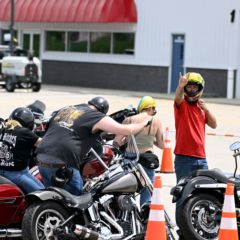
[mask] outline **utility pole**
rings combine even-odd
[[[11,6],[10,12],[11,10],[10,15],[10,51],[11,55],[13,55],[14,49],[14,0],[11,0],[11,4],[10,8]]]

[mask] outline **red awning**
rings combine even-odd
[[[135,4],[134,0],[15,0],[15,14],[14,16],[15,22],[30,22],[73,23],[122,23],[127,22],[132,23],[137,22],[137,13]],[[0,21],[5,22],[10,22],[10,8],[11,0],[0,0]]]

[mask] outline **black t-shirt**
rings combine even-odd
[[[28,167],[33,147],[39,137],[31,131],[29,129],[22,127],[18,127],[12,130],[8,129],[0,129],[0,169],[3,170],[14,171],[18,170],[22,170]]]
[[[100,131],[92,135],[92,127],[106,115],[98,111],[91,108],[86,104],[79,104],[81,105],[69,106],[64,108],[56,112],[54,116],[50,122],[49,127],[40,145],[37,150],[37,157],[40,162],[45,162],[58,163],[62,161],[75,168],[79,168],[79,164],[81,164],[85,155],[96,143],[97,138],[99,138]]]

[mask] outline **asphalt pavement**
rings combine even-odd
[[[235,166],[232,154],[229,150],[229,145],[235,141],[240,141],[240,99],[214,98],[205,98],[203,97],[211,111],[213,112],[217,119],[218,125],[217,129],[206,128],[207,135],[206,138],[206,149],[209,168],[220,168],[226,172],[233,172]],[[135,107],[139,100],[142,96],[149,95],[157,99],[158,107],[157,106],[158,115],[162,121],[164,127],[168,127],[170,131],[170,140],[172,152],[172,156],[169,160],[174,166],[174,156],[173,151],[175,143],[175,131],[173,111],[173,104],[174,94],[166,94],[146,92],[127,91],[103,89],[57,86],[47,85],[46,87],[48,91],[61,91],[70,92],[74,94],[91,95],[102,95],[109,99],[112,106],[110,110],[114,111],[130,104],[134,105]],[[163,185],[164,203],[164,207],[172,220],[175,224],[175,205],[172,201],[172,197],[170,193],[171,188],[176,185],[176,180],[175,173],[158,173],[161,177]],[[162,151],[156,148],[155,151],[162,160]],[[178,239],[176,232],[176,227],[174,233],[175,238]]]
[[[164,129],[168,127],[170,131],[171,149],[174,150],[175,140],[175,129],[173,109],[173,102],[174,94],[161,94],[146,92],[139,92],[103,89],[47,85],[44,84],[40,92],[33,92],[25,90],[16,89],[14,93],[9,93],[2,89],[0,91],[1,100],[0,101],[0,106],[1,112],[0,117],[7,118],[14,108],[22,106],[26,106],[36,100],[42,100],[46,105],[46,116],[61,107],[72,104],[78,104],[84,102],[86,102],[94,96],[99,95],[106,97],[110,103],[110,108],[109,113],[125,108],[130,104],[136,107],[141,97],[145,95],[149,95],[157,99],[157,116],[161,119]],[[208,105],[209,109],[213,112],[217,119],[218,125],[217,129],[206,128],[207,133],[213,133],[206,136],[206,149],[209,168],[220,168],[224,171],[229,172],[233,172],[234,168],[234,158],[232,157],[232,153],[229,149],[229,145],[235,141],[240,141],[240,99],[208,98],[204,98]],[[169,214],[173,222],[175,222],[175,204],[172,203],[172,199],[170,195],[170,190],[176,183],[175,173],[163,174],[165,173],[160,173],[163,183],[164,207]],[[162,150],[154,149],[160,160],[162,159]],[[174,156],[172,152],[172,159],[168,160],[173,162]],[[224,136],[228,133],[228,137]]]
[[[45,84],[47,85],[43,85],[43,89],[45,89],[57,91],[67,91],[75,93],[92,94],[99,94],[110,95],[133,97],[141,97],[147,95],[151,96],[158,99],[173,100],[174,98],[174,93],[169,94],[165,93],[161,93],[138,91],[128,91],[124,90],[108,89],[95,88],[75,87],[67,86],[53,85],[49,85]],[[225,98],[205,98],[203,97],[207,102],[212,103],[220,104],[235,105],[240,105],[240,98],[235,98],[231,99]]]

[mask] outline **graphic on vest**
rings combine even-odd
[[[68,129],[72,131],[73,131],[72,126],[73,128],[73,124],[76,119],[80,118],[80,116],[85,112],[81,111],[80,111],[73,106],[65,108],[61,110],[60,110],[54,118],[54,122],[58,124],[61,127],[67,128]]]
[[[2,142],[0,142],[0,166],[9,167],[14,167],[13,150],[16,145],[17,136],[8,133],[4,133],[4,134],[5,135],[1,136]]]

